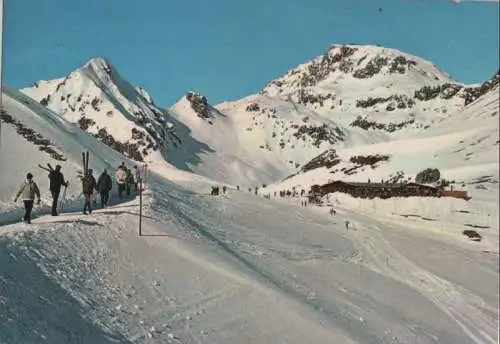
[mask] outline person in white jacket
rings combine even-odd
[[[38,199],[37,204],[40,204],[40,193],[39,189],[37,185],[33,180],[33,175],[29,172],[26,177],[26,181],[22,184],[13,202],[17,202],[17,200],[22,194],[22,197],[25,209],[25,214],[23,218],[25,223],[30,224],[31,222],[31,212],[34,205],[35,195]]]
[[[120,166],[117,171],[115,176],[118,187],[118,192],[119,198],[123,198],[123,192],[125,191],[126,183],[126,173],[125,169],[121,166]]]

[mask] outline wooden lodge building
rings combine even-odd
[[[357,198],[378,198],[385,199],[393,197],[452,197],[465,199],[469,199],[466,191],[454,191],[444,190],[440,188],[422,184],[414,183],[380,183],[346,182],[338,180],[322,185],[313,185],[309,194],[309,198],[310,202],[315,202],[318,197],[322,197],[328,194],[338,192],[345,193]]]

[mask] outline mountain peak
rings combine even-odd
[[[91,59],[84,65],[82,69],[90,69],[96,71],[102,70],[108,74],[112,74],[111,73],[114,69],[111,63],[106,58],[102,57],[96,57]]]
[[[433,64],[421,58],[393,49],[372,45],[334,44],[322,55],[318,56],[303,64],[291,70],[284,76],[270,82],[261,93],[271,96],[286,95],[292,94],[302,89],[314,87],[330,87],[342,80],[357,83],[370,80],[382,80],[390,82],[411,82],[422,85],[429,84],[440,84],[448,82],[454,82],[449,75],[441,71]]]

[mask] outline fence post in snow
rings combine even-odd
[[[142,236],[142,181],[140,181],[139,190],[139,236]]]
[[[142,175],[139,181],[139,230],[139,236],[142,236],[142,210],[143,208],[142,195],[146,180],[147,166],[145,163]]]

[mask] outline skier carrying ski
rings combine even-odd
[[[109,193],[112,188],[112,180],[108,173],[107,174],[107,169],[104,169],[102,173],[99,177],[97,183],[97,189],[100,195],[101,201],[101,208],[103,208],[108,205],[109,197]]]
[[[25,210],[25,214],[23,218],[25,223],[30,224],[31,222],[31,212],[33,208],[35,196],[38,198],[37,204],[40,204],[41,200],[40,199],[40,193],[39,189],[37,185],[33,180],[33,176],[31,173],[27,173],[26,180],[21,186],[13,202],[17,202],[17,200],[22,194]]]
[[[136,164],[134,167],[135,186],[135,190],[136,194],[139,190],[139,187],[143,187],[141,185],[141,177],[140,170]]]
[[[49,189],[51,193],[53,201],[52,204],[52,209],[51,213],[53,217],[58,215],[57,210],[58,201],[62,184],[66,187],[68,185],[64,178],[63,174],[61,172],[61,165],[56,165],[54,170],[51,170],[48,175],[49,179]]]
[[[125,167],[121,166],[120,166],[117,171],[115,176],[118,187],[118,192],[119,198],[123,198],[123,191],[125,190],[126,176]]]
[[[134,177],[132,172],[130,169],[126,169],[126,191],[127,195],[130,195],[131,189],[131,185],[134,184]]]
[[[92,211],[91,202],[91,198],[94,191],[95,189],[97,192],[97,184],[95,179],[93,175],[93,171],[92,169],[88,169],[87,173],[82,179],[82,189],[85,200],[84,201],[84,205],[83,214],[87,214],[87,209],[90,215]]]

